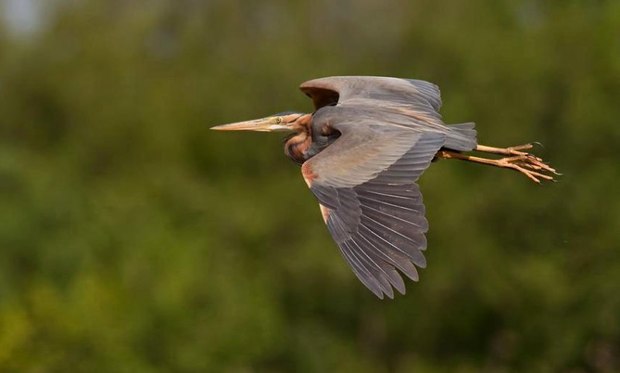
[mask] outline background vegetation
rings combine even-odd
[[[36,19],[16,19],[15,1],[5,0],[0,35],[0,372],[197,372],[210,371],[501,372],[522,371],[611,372],[620,370],[620,212],[618,151],[620,142],[620,1],[521,1],[499,0],[334,1],[230,0],[194,1],[22,1],[38,11]],[[559,183],[539,187],[511,172],[448,161],[436,162],[421,179],[430,222],[428,265],[418,284],[408,283],[408,295],[380,302],[355,279],[322,224],[317,205],[295,166],[283,156],[279,135],[212,133],[210,125],[262,116],[289,109],[311,110],[310,102],[295,89],[304,79],[341,74],[389,75],[430,80],[442,86],[446,122],[477,121],[481,143],[503,146],[538,140],[545,146],[537,151],[565,174]]]

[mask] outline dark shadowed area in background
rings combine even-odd
[[[50,1],[2,0],[0,11],[0,372],[52,372],[352,371],[359,372],[532,371],[611,372],[620,370],[620,169],[617,156],[620,139],[620,2],[611,0],[550,2],[493,0],[337,1]],[[296,88],[304,80],[331,75],[383,75],[423,79],[437,83],[442,88],[446,123],[476,121],[480,143],[502,146],[537,141],[545,145],[536,152],[565,174],[558,183],[538,186],[513,172],[451,161],[436,161],[420,179],[430,224],[427,265],[418,284],[407,283],[408,295],[381,302],[355,278],[326,230],[316,202],[295,165],[283,156],[281,136],[249,133],[225,134],[208,131],[209,126],[291,110],[310,111],[313,105]]]

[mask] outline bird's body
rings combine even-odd
[[[478,145],[473,122],[451,125],[444,124],[438,111],[441,105],[440,92],[434,84],[418,80],[381,77],[328,77],[305,82],[299,88],[314,101],[315,111],[311,114],[294,113],[215,127],[221,130],[255,130],[262,131],[293,130],[293,135],[285,142],[285,154],[301,166],[303,178],[318,200],[323,218],[342,254],[360,280],[381,299],[385,295],[393,297],[393,287],[404,294],[406,288],[396,268],[416,282],[418,278],[416,267],[423,268],[427,265],[422,251],[426,249],[425,233],[428,229],[422,197],[416,181],[434,158],[457,158],[518,170],[535,181],[553,178],[545,173],[556,172],[537,158],[524,152],[530,145],[512,148],[495,148]],[[508,156],[498,160],[468,156],[462,153],[473,150],[501,154]]]

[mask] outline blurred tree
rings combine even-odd
[[[620,371],[620,200],[614,192],[620,178],[615,152],[620,143],[620,2],[614,1],[391,1],[189,1],[136,2],[92,0],[50,2],[42,27],[23,39],[0,28],[0,371],[177,372],[263,370],[272,371]],[[294,165],[283,157],[279,137],[249,134],[224,136],[206,131],[210,125],[292,109],[310,110],[310,103],[294,87],[309,78],[340,74],[362,74],[413,77],[437,82],[443,89],[446,122],[476,120],[482,142],[508,144],[538,140],[546,145],[541,152],[565,174],[560,183],[539,188],[510,173],[444,161],[434,165],[421,179],[430,223],[428,265],[419,284],[409,285],[409,294],[392,302],[378,302],[351,274],[321,222],[316,204]]]

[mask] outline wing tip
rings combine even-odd
[[[407,290],[404,282],[400,274],[401,272],[411,280],[416,283],[420,280],[418,271],[415,265],[411,262],[409,262],[411,265],[408,271],[398,271],[394,266],[392,276],[389,276],[388,279],[380,278],[375,278],[375,286],[371,286],[362,280],[362,282],[371,292],[381,300],[384,300],[386,297],[392,300],[395,299],[395,294],[394,289],[402,295],[406,295]],[[389,285],[385,284],[383,280],[388,280]],[[398,276],[399,281],[396,280],[394,276]]]

